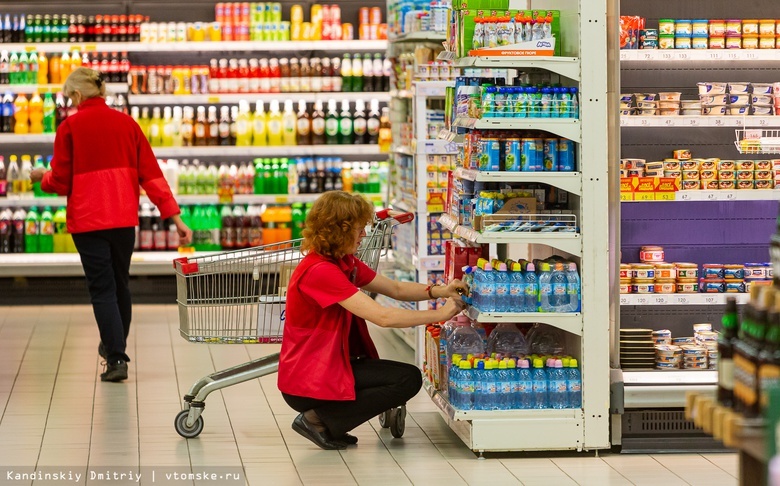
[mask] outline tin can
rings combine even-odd
[[[745,282],[742,280],[727,280],[725,284],[725,293],[745,293],[746,291]]]
[[[702,268],[702,275],[703,279],[725,279],[725,269],[724,265],[718,264],[704,264]]]
[[[576,170],[575,152],[574,145],[570,140],[564,138],[558,139],[558,171],[572,172]]]
[[[359,27],[359,39],[362,40],[370,40],[370,25],[368,24],[360,24]]]
[[[699,284],[697,280],[691,279],[686,279],[684,280],[678,280],[676,285],[677,289],[677,293],[699,293]]]
[[[544,139],[543,152],[543,167],[544,171],[557,171],[559,167],[558,152],[558,138],[548,138]]]
[[[378,25],[382,23],[382,9],[379,7],[372,7],[370,11],[370,16],[369,23],[374,25]]]
[[[481,154],[479,160],[479,171],[496,171],[500,170],[499,164],[500,162],[500,143],[498,139],[492,138],[483,138],[481,141]]]
[[[677,277],[677,273],[675,265],[670,263],[657,263],[655,266],[657,280],[670,280],[674,281]]]
[[[282,22],[282,10],[281,3],[277,2],[269,3],[270,7],[270,17],[266,21],[273,22]]]
[[[215,5],[215,21],[219,22],[223,22],[225,17],[225,3],[221,2],[220,2]]]
[[[295,4],[291,6],[290,13],[290,23],[303,23],[304,19],[303,7],[299,4]]]
[[[370,8],[368,7],[362,7],[359,9],[358,22],[359,25],[364,24],[369,24],[370,22]]]
[[[342,31],[341,38],[344,40],[353,40],[354,38],[354,28],[353,24],[349,23],[346,23],[342,24]]]
[[[721,279],[714,279],[701,279],[699,283],[700,288],[701,292],[706,293],[725,293],[725,280]]]
[[[532,138],[523,138],[521,141],[521,146],[520,171],[536,171],[536,154],[537,150],[536,145],[536,140]]]
[[[768,268],[762,263],[745,263],[744,266],[744,279],[760,279],[762,280],[768,278],[766,270]]]
[[[505,156],[505,170],[514,172],[521,170],[521,142],[519,138],[512,138],[504,140],[505,148],[504,152]]]
[[[744,265],[733,264],[724,265],[724,278],[727,280],[742,280],[745,278]]]

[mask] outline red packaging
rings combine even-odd
[[[370,22],[370,13],[369,15],[370,9],[367,7],[361,7],[359,10],[358,22],[359,26],[361,24],[369,24]]]
[[[620,16],[620,49],[639,49],[639,31],[644,29],[645,19],[638,16]]]
[[[340,6],[335,4],[330,6],[330,17],[331,21],[340,23],[341,19],[341,13]]]
[[[224,21],[225,15],[225,4],[221,2],[216,4],[215,9],[215,21],[221,23]]]
[[[369,24],[378,25],[382,23],[382,9],[379,7],[372,7],[370,11],[370,17]]]

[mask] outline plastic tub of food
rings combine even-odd
[[[726,43],[726,38],[722,36],[718,36],[716,37],[710,37],[709,40],[709,48],[712,49],[725,49]]]
[[[776,21],[773,19],[760,19],[759,22],[759,36],[774,36],[776,32],[775,27],[776,29]]]
[[[683,109],[700,109],[701,107],[701,101],[693,100],[682,100],[680,103],[680,107]]]
[[[751,99],[751,95],[747,94],[733,94],[729,96],[729,104],[736,105],[746,105],[750,103]]]
[[[730,105],[728,108],[728,115],[750,115],[751,113],[749,105]]]
[[[679,92],[660,92],[659,94],[658,92],[659,100],[662,101],[674,101],[678,102],[680,101],[681,93]]]
[[[752,103],[756,104],[769,105],[773,103],[773,96],[769,94],[757,94],[754,87],[754,93],[752,97]]]
[[[727,83],[713,82],[701,82],[697,84],[700,95],[708,95],[725,94],[727,87]]]
[[[659,108],[664,109],[678,109],[680,108],[680,104],[679,102],[669,101],[662,101],[660,102],[659,103]]]
[[[763,36],[759,37],[759,49],[772,49],[776,48],[776,39],[774,35],[770,36]]]
[[[723,115],[727,114],[727,106],[723,105],[718,106],[703,106],[701,111],[702,115],[711,116]]]
[[[675,49],[675,39],[674,35],[664,35],[659,35],[658,46],[659,49]]]
[[[728,84],[729,94],[739,94],[748,93],[750,90],[750,82],[729,82]]]
[[[726,27],[725,20],[721,19],[709,19],[709,38],[716,37],[724,37],[726,33]]]
[[[742,49],[742,36],[730,36],[730,37],[726,37],[725,42],[725,49]]]
[[[753,104],[753,115],[762,116],[768,116],[773,114],[773,106],[765,104]]]
[[[753,83],[752,86],[754,95],[761,94],[773,94],[773,83]]]
[[[660,35],[674,35],[675,31],[675,21],[672,19],[659,19],[659,27],[658,31]]]
[[[700,102],[702,107],[707,106],[715,106],[724,105],[728,104],[729,99],[729,95],[700,95]]]
[[[707,19],[693,19],[691,23],[692,24],[691,33],[693,37],[702,37],[707,38],[709,34],[709,23]]]
[[[655,115],[657,114],[657,110],[652,108],[645,108],[639,110],[639,114],[643,116],[650,116]]]
[[[758,49],[759,45],[759,40],[758,36],[754,35],[746,36],[748,35],[743,35],[742,40],[742,49]]]
[[[709,45],[708,42],[708,38],[706,37],[692,37],[691,42],[691,48],[694,49],[707,49]]]
[[[686,116],[694,116],[701,115],[701,108],[697,109],[683,109],[680,111],[681,115]]]
[[[727,19],[725,22],[725,33],[727,36],[732,35],[737,36],[742,34],[742,19]]]
[[[656,99],[656,94],[652,93],[635,93],[634,96],[637,102],[646,101],[655,101]]]
[[[690,19],[677,19],[674,24],[674,33],[677,37],[684,36],[690,37],[692,34],[692,23]]]
[[[759,19],[742,19],[742,33],[743,37],[746,36],[757,36],[759,33]]]
[[[682,37],[677,35],[675,38],[675,49],[691,49],[692,41],[691,37],[686,36]]]

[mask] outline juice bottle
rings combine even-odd
[[[263,101],[257,101],[255,113],[254,114],[252,123],[253,127],[253,141],[252,145],[257,146],[264,146],[268,145],[267,122],[267,115],[264,110],[264,105]]]
[[[14,117],[15,115],[14,133],[19,134],[25,134],[29,133],[28,116],[29,118],[28,107],[29,107],[28,100],[25,94],[18,94],[14,103]]]
[[[292,212],[290,206],[281,206],[277,208],[277,241],[288,241],[292,239]]]
[[[62,82],[61,77],[61,60],[60,56],[56,55],[52,55],[48,62],[49,80],[52,84],[59,84]]]
[[[71,58],[68,52],[64,51],[60,58],[59,67],[59,82],[64,82],[67,78],[71,72]]]
[[[279,104],[278,100],[272,100],[270,106],[270,111],[268,115],[267,129],[268,135],[268,145],[273,146],[279,146],[283,144],[282,114],[279,109]]]
[[[41,52],[38,57],[38,65],[37,84],[47,84],[49,81],[48,71],[49,72],[48,60],[44,52]]]
[[[162,146],[162,133],[163,129],[161,115],[160,111],[160,107],[154,107],[153,110],[151,119],[149,123],[149,141],[151,146],[156,147]]]
[[[261,220],[263,224],[263,229],[262,233],[263,241],[263,245],[273,244],[280,240],[277,239],[276,216],[277,206],[269,206],[261,216]]]
[[[173,146],[173,128],[172,111],[172,107],[166,105],[163,110],[163,119],[161,123],[161,146],[168,147]]]
[[[47,92],[44,96],[43,105],[43,133],[54,133],[56,129],[56,106],[51,93]]]
[[[32,182],[30,179],[30,174],[32,170],[32,160],[31,156],[26,154],[21,156],[20,176],[15,182],[15,192],[18,194],[28,194],[33,192]]]
[[[389,114],[389,107],[382,107],[382,114],[380,119],[379,140],[378,139],[380,151],[389,153],[392,142],[392,135]]]
[[[54,234],[53,237],[53,253],[66,253],[68,250],[68,236],[66,224],[66,213],[64,207],[60,207],[53,215]]]
[[[37,134],[43,133],[43,101],[37,91],[32,95],[32,97],[29,102],[28,109],[30,124],[30,133]]]
[[[282,116],[283,138],[283,144],[287,146],[297,145],[297,117],[293,109],[293,101],[289,99],[285,101],[284,112]]]

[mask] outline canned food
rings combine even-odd
[[[756,188],[756,181],[750,180],[738,180],[736,183],[736,190],[750,190]],[[766,184],[761,184],[762,188],[766,188]],[[757,181],[765,183],[770,181]]]
[[[673,151],[673,155],[675,159],[682,160],[687,160],[691,159],[691,151],[688,149],[678,149]]]
[[[573,143],[570,140],[561,138],[558,142],[558,170],[569,172],[576,170],[575,156]]]
[[[728,280],[740,280],[744,279],[744,265],[732,264],[724,265],[724,278]]]
[[[756,170],[754,173],[754,179],[758,181],[772,180],[772,172],[769,170]]]
[[[712,170],[700,170],[700,179],[705,180],[712,180],[717,178],[717,174],[716,171]]]
[[[699,293],[699,283],[695,280],[690,279],[678,280],[676,284],[677,289],[677,293]]]
[[[759,35],[764,36],[773,36],[776,34],[775,27],[777,22],[773,19],[760,19],[759,22]]]
[[[627,264],[620,264],[619,276],[620,280],[630,280],[632,277],[631,265]]]
[[[690,279],[696,280],[699,276],[699,269],[697,264],[693,263],[675,263],[677,277],[679,280]]]
[[[744,279],[764,279],[768,278],[767,273],[767,266],[762,263],[745,263],[744,266]]]
[[[772,165],[771,161],[767,160],[755,160],[754,163],[755,170],[771,170],[772,166]]]
[[[369,23],[374,25],[378,25],[382,23],[382,9],[379,7],[372,7],[370,13],[370,19]]]
[[[665,170],[664,173],[664,177],[669,178],[681,179],[682,175],[682,172],[678,170]]]
[[[736,188],[736,184],[734,180],[720,180],[718,181],[719,189],[722,190],[733,190]]]
[[[673,171],[677,171],[681,170],[681,166],[679,161],[673,160],[675,161],[667,161],[663,162],[663,168],[664,170]]]
[[[651,264],[631,264],[631,278],[635,280],[649,280],[651,281],[655,279],[655,266]]]
[[[665,257],[663,248],[659,246],[644,246],[640,248],[640,252],[639,256],[641,262],[645,263],[650,262],[663,262]],[[642,278],[640,277],[634,277],[637,278]]]
[[[651,294],[655,293],[655,282],[640,283],[634,282],[631,286],[631,293],[640,294]]]
[[[707,179],[701,181],[701,188],[704,190],[718,190],[719,188],[719,181],[715,179]]]
[[[713,278],[711,279],[701,279],[699,283],[700,288],[701,292],[706,293],[725,293],[725,280],[721,279]]]
[[[721,170],[735,170],[736,168],[736,162],[732,160],[720,160],[718,163],[718,169]]]
[[[295,4],[291,6],[290,13],[290,23],[303,23],[304,19],[303,7],[299,4]]]
[[[701,179],[699,170],[683,170],[682,173],[682,177],[683,181],[698,181]]]
[[[715,161],[711,160],[701,160],[699,163],[699,169],[702,171],[712,171],[717,170],[717,165]]]
[[[745,284],[743,280],[730,280],[725,282],[725,293],[745,293],[746,291]]]
[[[370,24],[370,17],[369,13],[370,9],[369,7],[361,7],[359,10],[358,23],[359,25],[364,24]]]
[[[682,190],[698,190],[701,188],[700,181],[698,180],[683,180],[682,183],[682,187],[681,185]]]
[[[544,171],[557,171],[559,166],[558,159],[558,138],[545,138],[543,144],[543,167]]]
[[[725,278],[725,266],[721,264],[704,264],[702,268],[702,277],[705,279],[721,279]]]
[[[657,280],[655,283],[655,293],[666,294],[676,293],[676,282],[673,280]]]

